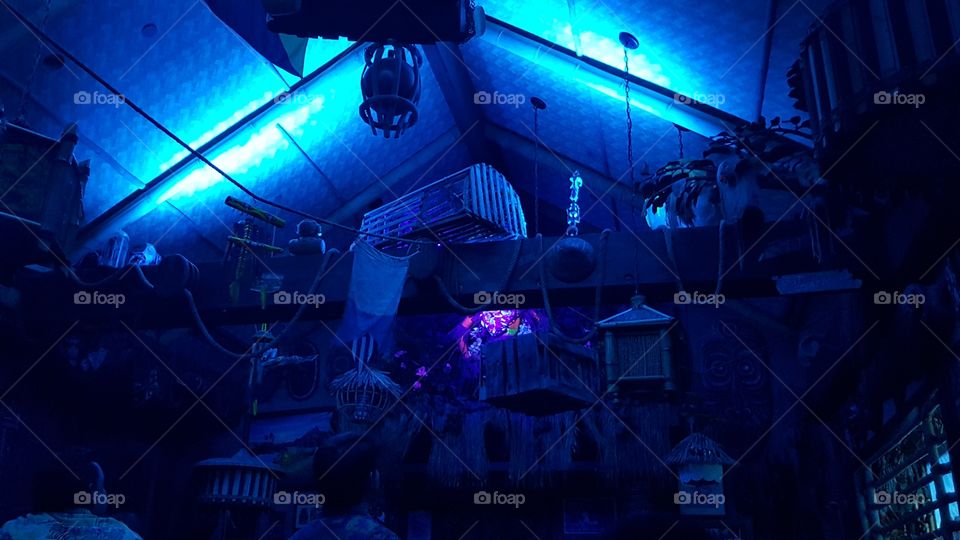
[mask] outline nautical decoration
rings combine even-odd
[[[603,335],[604,360],[608,391],[622,392],[627,389],[651,389],[673,390],[675,386],[673,376],[671,339],[670,330],[675,324],[675,319],[646,305],[644,296],[638,295],[631,299],[631,308],[598,323],[598,327]]]
[[[401,44],[391,40],[384,43],[375,43],[367,48],[364,55],[366,65],[361,78],[361,88],[364,99],[360,107],[360,117],[370,126],[375,136],[381,130],[385,138],[397,138],[408,128],[414,125],[418,119],[418,111],[417,106],[421,95],[420,69],[422,62],[421,55],[415,46]]]
[[[592,274],[597,262],[593,247],[590,243],[578,238],[581,210],[578,202],[583,180],[578,170],[570,178],[570,203],[567,210],[567,225],[566,236],[559,241],[552,249],[548,263],[552,275],[561,281],[571,283],[582,281]]]
[[[677,469],[679,486],[673,500],[680,508],[681,514],[696,515],[724,515],[725,494],[723,490],[723,467],[735,464],[733,460],[723,451],[717,443],[702,433],[693,433],[681,441],[665,458],[665,463]]]

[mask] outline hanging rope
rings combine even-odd
[[[539,109],[535,106],[533,107],[534,115],[534,136],[535,140],[534,163],[534,234],[539,236],[540,232],[539,226],[540,224],[539,211],[540,207],[539,188],[539,151],[540,143],[538,118],[539,116]]]
[[[450,292],[443,280],[436,272],[432,277],[437,286],[438,290],[451,307],[460,313],[466,315],[472,315],[486,310],[488,306],[484,305],[473,307],[464,306],[457,301]],[[507,269],[507,273],[500,289],[496,292],[509,290],[512,275],[519,261],[523,239],[515,241],[514,251]]]

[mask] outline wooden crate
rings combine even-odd
[[[496,406],[533,415],[542,415],[588,407],[598,399],[598,365],[592,350],[576,345],[570,344],[550,335],[525,334],[511,339],[485,344],[482,349],[482,381],[479,398]]]
[[[399,238],[432,238],[448,243],[465,243],[526,237],[526,224],[519,196],[506,179],[494,168],[485,164],[476,164],[382,206],[366,214],[361,225],[361,231]],[[366,236],[367,241],[379,247],[402,247],[405,243]]]

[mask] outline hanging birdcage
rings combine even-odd
[[[201,484],[200,503],[219,506],[266,506],[273,503],[279,470],[266,464],[259,458],[242,449],[232,457],[207,459],[196,464],[195,469]]]
[[[332,381],[331,386],[335,393],[338,410],[354,423],[367,424],[374,422],[382,416],[388,407],[400,392],[400,387],[383,372],[364,365],[359,366],[342,374]]]
[[[354,341],[352,345],[352,354],[357,363],[356,367],[336,377],[330,384],[331,390],[335,395],[338,410],[347,420],[357,424],[368,424],[378,421],[395,398],[400,395],[400,388],[386,373],[369,366],[369,362],[373,356],[375,344],[371,336],[365,335]]]
[[[643,296],[639,295],[632,298],[632,308],[602,321],[597,324],[604,337],[604,355],[608,388],[611,392],[624,390],[655,389],[672,390],[674,387],[670,330],[674,324],[674,318],[646,306]]]

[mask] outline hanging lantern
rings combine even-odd
[[[415,46],[399,44],[391,41],[384,43],[374,43],[365,50],[365,66],[361,80],[361,90],[364,99],[360,107],[360,116],[371,128],[375,135],[381,130],[385,138],[398,138],[403,131],[415,124],[418,119],[417,105],[420,97],[421,87],[419,71],[422,63],[422,58]]]
[[[632,308],[596,324],[604,337],[604,353],[608,390],[619,392],[626,390],[654,389],[671,390],[675,387],[672,374],[671,343],[669,332],[674,323],[674,318],[646,306],[644,296],[638,295],[631,298]]]
[[[717,443],[702,433],[693,433],[681,441],[665,458],[665,463],[677,468],[679,489],[674,495],[674,503],[680,506],[680,514],[695,515],[723,515],[725,499],[723,488],[723,467],[734,464],[734,460],[729,457]]]

